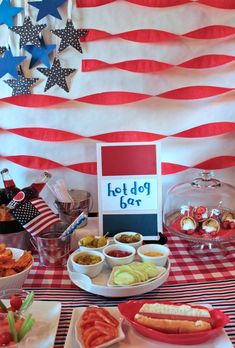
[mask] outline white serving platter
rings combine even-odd
[[[124,297],[140,295],[151,291],[157,288],[164,283],[167,279],[169,275],[170,269],[170,260],[168,259],[166,267],[166,271],[157,278],[152,280],[152,281],[140,283],[137,285],[120,287],[107,285],[112,270],[105,264],[101,273],[96,277],[91,279],[90,277],[84,274],[80,273],[74,272],[70,257],[67,263],[67,268],[69,276],[72,282],[77,286],[82,289],[94,294],[103,296],[108,297]]]
[[[22,341],[18,344],[18,348],[53,348],[56,336],[61,310],[61,303],[54,301],[34,301],[33,303],[24,314],[31,313],[36,322],[33,327],[28,333]],[[4,301],[5,304],[8,305],[9,301]]]
[[[125,337],[121,342],[112,345],[112,348],[149,348],[155,348],[159,347],[164,348],[234,348],[226,333],[223,329],[220,335],[215,338],[208,341],[202,344],[194,345],[174,345],[166,343],[153,340],[144,336],[139,333],[124,319],[122,326]],[[64,348],[81,348],[81,347],[76,340],[75,335],[75,324],[86,307],[80,307],[73,310],[71,321]],[[117,307],[103,307],[108,309],[111,314],[117,317],[121,315]]]

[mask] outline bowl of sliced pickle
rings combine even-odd
[[[81,251],[87,251],[91,250],[100,251],[102,252],[105,247],[109,245],[109,240],[107,236],[108,235],[100,236],[88,235],[80,239],[78,244]]]

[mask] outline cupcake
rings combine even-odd
[[[219,232],[220,228],[220,224],[219,223],[216,219],[212,218],[210,218],[206,220],[202,223],[202,229],[207,233],[215,233]]]

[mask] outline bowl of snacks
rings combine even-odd
[[[138,254],[142,262],[150,262],[155,264],[158,266],[165,266],[166,263],[170,252],[169,248],[167,246],[156,244],[147,244],[140,246],[137,250],[137,254]]]
[[[143,236],[139,233],[128,231],[124,232],[121,232],[114,235],[113,239],[115,243],[120,244],[127,244],[134,247],[136,249],[142,245],[143,241]]]
[[[21,288],[26,279],[31,268],[33,263],[33,258],[30,251],[26,251],[21,249],[13,248],[7,248],[5,244],[0,244],[0,289],[2,290],[12,288]]]
[[[109,246],[109,240],[107,236],[106,235],[102,236],[99,236],[90,235],[86,236],[81,239],[80,240],[78,244],[81,251],[87,251],[91,250],[102,251],[108,244]]]
[[[113,244],[104,248],[103,253],[105,257],[105,259],[108,265],[112,268],[115,266],[127,264],[131,263],[134,259],[135,258],[136,250],[133,246],[125,244]]]
[[[95,277],[102,271],[103,265],[105,261],[105,257],[101,252],[92,250],[88,251],[84,251],[76,250],[71,256],[71,260],[74,271],[76,272],[85,274],[92,278]]]

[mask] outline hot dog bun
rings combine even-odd
[[[210,330],[212,327],[210,312],[205,308],[198,308],[192,307],[188,305],[180,305],[157,303],[152,304],[144,304],[134,318],[135,321],[147,327],[152,328],[165,333],[188,333],[193,332]]]

